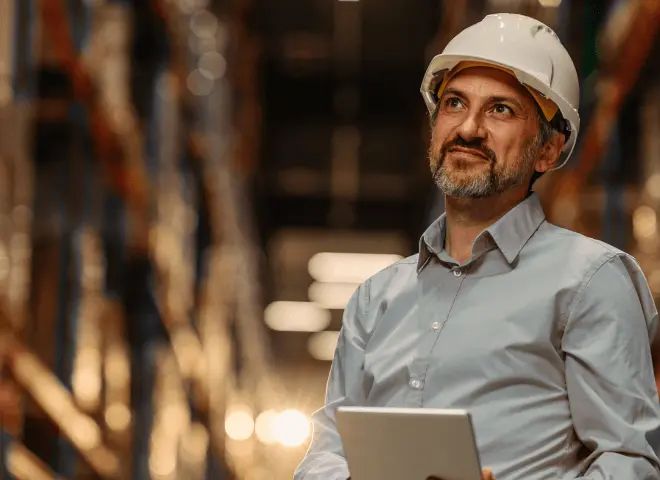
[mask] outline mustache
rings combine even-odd
[[[491,149],[487,147],[481,139],[470,140],[470,141],[465,140],[459,136],[458,136],[452,140],[447,142],[441,147],[440,158],[443,158],[450,149],[454,147],[460,147],[474,150],[479,152],[493,163],[496,163],[497,160],[495,152]]]

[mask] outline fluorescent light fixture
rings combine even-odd
[[[317,332],[325,329],[330,323],[331,319],[331,315],[329,311],[311,302],[277,301],[267,306],[265,310],[265,322],[271,330],[282,331]]]
[[[359,284],[355,283],[327,283],[315,282],[308,288],[308,296],[311,301],[326,309],[344,309],[350,298],[357,288]]]
[[[331,252],[321,252],[312,256],[308,263],[308,270],[313,279],[320,282],[353,283],[361,283],[374,274],[404,257],[394,254],[337,253]]]
[[[313,358],[323,361],[331,361],[334,356],[334,352],[336,348],[339,332],[337,331],[324,331],[313,334],[308,341],[308,351]]]
[[[314,255],[309,261],[307,268],[312,278],[318,282],[353,283],[361,283],[374,274],[404,257],[400,255],[385,253],[345,253],[321,252]]]
[[[559,7],[561,3],[561,0],[539,0],[539,4],[544,7]]]

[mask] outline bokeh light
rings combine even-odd
[[[236,405],[228,409],[225,419],[225,429],[227,436],[233,440],[246,440],[250,438],[254,431],[254,420],[252,412],[250,408],[244,405]]]
[[[119,403],[115,403],[108,406],[105,411],[105,415],[104,415],[106,423],[110,429],[117,431],[121,431],[125,429],[130,425],[131,419],[131,413],[129,409],[126,405]]]
[[[278,415],[276,411],[271,409],[269,409],[260,413],[257,417],[255,423],[255,433],[259,441],[265,444],[272,444],[277,442],[276,433],[276,423]]]
[[[225,73],[227,64],[225,59],[219,52],[207,52],[202,54],[198,62],[200,72],[209,79],[214,80],[221,78]]]
[[[187,78],[186,83],[188,88],[193,95],[198,96],[204,96],[210,94],[213,89],[214,85],[213,79],[208,78],[200,69],[196,69],[191,72]]]
[[[277,442],[286,447],[297,447],[303,444],[309,436],[311,431],[310,419],[303,413],[295,409],[288,409],[279,413],[274,423],[274,431]]]
[[[657,216],[655,211],[651,207],[644,205],[637,207],[633,214],[633,232],[636,238],[644,240],[655,236],[657,232]]]

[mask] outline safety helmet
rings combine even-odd
[[[531,92],[543,112],[548,112],[542,105],[544,99],[552,101],[561,113],[565,124],[561,127],[566,136],[566,141],[562,150],[558,166],[553,171],[564,166],[573,151],[579,130],[580,120],[577,108],[579,103],[579,85],[577,73],[571,58],[555,33],[540,21],[520,14],[501,13],[489,15],[479,22],[465,29],[452,39],[441,53],[432,59],[422,81],[421,92],[430,114],[434,114],[436,108],[438,88],[456,66],[463,62],[472,62],[494,66],[508,71]]]

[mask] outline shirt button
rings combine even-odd
[[[410,387],[416,390],[420,390],[422,387],[422,381],[418,379],[414,378],[416,379],[411,379],[409,382]]]
[[[461,276],[463,272],[462,273],[461,269],[455,269],[453,270],[453,274],[455,277],[459,277]]]
[[[436,321],[431,324],[432,329],[437,331],[440,327],[440,323]]]

